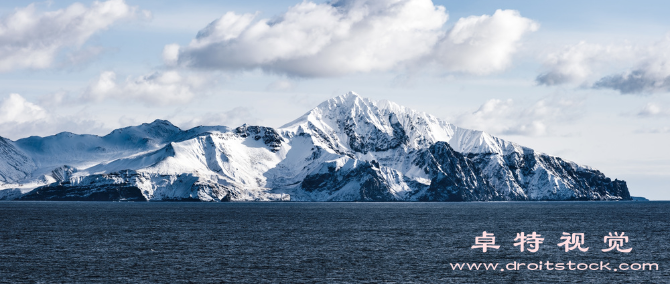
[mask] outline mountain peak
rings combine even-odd
[[[298,133],[306,131],[312,132],[328,141],[323,145],[345,153],[361,150],[364,154],[368,151],[379,151],[404,145],[413,149],[425,148],[439,141],[448,142],[457,152],[472,153],[504,153],[521,147],[513,143],[506,143],[481,131],[459,128],[435,116],[403,106],[387,100],[377,101],[362,97],[354,92],[347,93],[325,101],[298,119],[281,127],[282,130]]]
[[[161,140],[165,140],[165,139],[181,132],[181,129],[174,125],[170,122],[166,120],[157,119],[150,123],[144,123],[140,125],[136,126],[130,126],[114,130],[106,136],[104,136],[109,138],[114,137],[127,137],[132,139],[137,138],[149,138]]]
[[[171,121],[160,119],[155,119],[153,122],[149,123],[145,123],[141,124],[144,125],[152,127],[160,127],[179,128],[170,122]]]
[[[419,115],[432,117],[431,115],[402,106],[394,102],[386,100],[373,100],[369,98],[365,98],[354,92],[351,91],[344,94],[325,101],[312,110],[310,113],[320,113],[322,114],[335,111],[335,112],[348,115],[369,117],[386,116],[391,113],[399,114],[409,114],[413,116]],[[370,119],[376,120],[374,117]]]
[[[330,110],[341,108],[345,108],[349,109],[355,107],[355,106],[366,105],[373,103],[371,100],[362,97],[356,93],[351,91],[342,95],[335,97],[324,102],[317,106],[315,109],[320,109],[323,111],[327,109]]]
[[[364,98],[360,96],[360,95],[353,91],[350,91],[342,95],[338,96],[334,98],[335,100],[346,101],[351,101],[360,100],[364,99]]]

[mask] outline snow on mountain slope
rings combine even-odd
[[[344,153],[361,154],[390,150],[403,146],[413,149],[426,148],[438,141],[448,142],[456,151],[464,153],[497,153],[501,154],[510,146],[484,132],[460,128],[437,118],[432,115],[410,109],[392,102],[384,101],[375,102],[361,97],[355,93],[351,92],[344,95],[326,101],[298,119],[281,127],[279,131],[298,133],[307,132],[320,138],[319,145]]]
[[[35,166],[30,175],[26,176],[29,180],[48,174],[55,168],[66,165],[78,168],[85,168],[90,166],[143,152],[155,150],[172,141],[189,138],[203,132],[216,130],[224,132],[230,130],[226,127],[197,127],[189,130],[183,131],[165,120],[157,120],[151,123],[145,123],[141,125],[117,129],[102,137],[94,135],[81,135],[65,132],[46,137],[40,137],[36,136],[20,139],[14,143],[19,150],[30,157]]]
[[[296,120],[277,129],[246,125],[233,129],[221,126],[199,127],[184,131],[165,121],[160,120],[138,126],[119,129],[103,137],[65,133],[43,138],[31,137],[12,142],[8,140],[0,141],[0,178],[8,177],[0,198],[63,200],[187,200],[220,201],[253,200],[336,201],[420,201],[517,200],[611,200],[630,199],[625,182],[609,179],[596,170],[537,152],[479,131],[460,128],[428,114],[409,109],[389,101],[371,101],[352,92],[326,101]],[[36,189],[27,194],[24,188],[17,191],[19,181],[32,183]]]
[[[146,200],[184,199],[207,200],[218,200],[234,198],[238,200],[260,200],[281,199],[281,193],[278,197],[273,194],[262,192],[267,180],[262,174],[277,164],[285,154],[285,147],[271,138],[275,135],[281,139],[272,129],[261,127],[245,127],[237,128],[235,132],[222,133],[217,131],[200,133],[191,138],[169,143],[160,149],[96,165],[73,173],[67,184],[71,186],[80,186],[93,184],[102,185],[119,185],[136,187]]]
[[[471,159],[475,160],[480,173],[500,196],[482,194],[469,200],[554,200],[577,199],[628,199],[625,183],[620,181],[611,181],[598,171],[561,160],[505,140],[492,136],[485,132],[460,128],[428,114],[412,110],[388,101],[376,102],[351,93],[328,100],[298,119],[282,127],[278,130],[288,136],[300,134],[311,136],[314,144],[331,152],[364,161],[380,163],[380,169],[393,170],[403,175],[403,182],[394,184],[388,187],[405,187],[403,191],[412,192],[410,199],[423,199],[416,194],[432,183],[435,176],[429,175],[414,153],[426,149],[439,142],[446,142],[457,152],[465,154]],[[578,173],[593,177],[591,181],[585,181]],[[316,168],[312,174],[318,174]]]
[[[154,149],[163,145],[181,130],[168,122],[157,120],[150,124],[143,124],[139,126],[118,129],[103,137],[92,135],[81,135],[65,132],[43,138],[35,136],[17,140],[16,146],[30,155],[37,167],[37,171],[33,173],[33,177],[50,173],[53,168],[64,165],[79,167],[84,167],[143,151]]]
[[[0,136],[0,184],[5,183],[12,183],[17,182],[29,176],[31,172],[35,170],[35,165],[31,159],[22,151],[15,146],[13,142]]]

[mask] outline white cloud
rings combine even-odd
[[[43,107],[30,102],[18,94],[10,94],[0,100],[0,136],[12,139],[17,139],[35,135],[50,135],[55,134],[55,131],[76,131],[82,133],[98,132],[102,127],[102,123],[87,118],[80,114],[69,116],[58,116],[51,113]]]
[[[544,63],[545,67],[548,71],[538,76],[536,80],[539,84],[548,85],[558,85],[568,83],[581,84],[592,76],[595,68],[596,69],[605,61],[614,57],[619,58],[618,54],[613,52],[611,48],[595,44],[590,44],[585,42],[581,42],[572,46],[568,46],[560,51],[547,54]]]
[[[108,99],[114,99],[140,101],[148,105],[165,105],[185,103],[190,101],[195,97],[197,92],[202,90],[210,83],[208,77],[203,75],[193,74],[184,75],[175,70],[169,71],[154,72],[150,74],[133,78],[129,77],[119,83],[115,72],[109,71],[101,73],[99,77],[90,84],[81,96],[84,101],[100,101]]]
[[[664,92],[670,91],[670,55],[668,51],[670,48],[670,33],[665,38],[652,44],[638,47],[634,53],[636,59],[634,64],[626,71],[618,74],[613,74],[605,76],[595,82],[594,87],[599,88],[608,88],[616,90],[623,94],[634,94]]]
[[[576,45],[566,47],[561,51],[548,54],[545,59],[545,72],[539,75],[536,80],[539,84],[546,85],[574,84],[596,88],[617,90],[622,94],[640,94],[670,91],[670,56],[667,52],[670,47],[670,34],[663,39],[650,44],[631,44],[625,43],[617,45],[609,45],[589,44],[582,42]]]
[[[530,105],[519,104],[511,99],[504,100],[496,99],[490,99],[483,104],[475,111],[462,114],[458,116],[454,119],[454,124],[463,127],[487,131],[493,134],[535,136],[556,135],[551,132],[554,126],[579,118],[582,102],[581,100],[549,97],[537,101]]]
[[[89,8],[77,2],[64,9],[46,12],[38,12],[34,3],[24,8],[18,8],[15,12],[0,19],[0,71],[8,71],[27,68],[40,69],[51,67],[58,54],[66,48],[79,48],[94,34],[109,27],[114,23],[122,19],[132,17],[136,14],[135,8],[129,6],[122,0],[111,0],[103,2],[94,1]],[[81,54],[68,59],[76,61],[81,59]],[[84,52],[84,56],[90,56],[90,51]]]
[[[181,47],[174,45],[166,46],[163,53],[166,64],[208,69],[231,70],[247,70],[259,68],[268,72],[307,77],[334,76],[365,72],[384,71],[436,62],[449,71],[482,74],[498,71],[507,67],[522,35],[537,28],[537,23],[522,17],[515,11],[499,10],[492,16],[471,17],[460,19],[450,31],[446,31],[445,26],[448,16],[444,7],[435,5],[429,0],[343,0],[320,4],[303,2],[289,8],[287,12],[273,19],[256,19],[257,14],[236,14],[230,11],[200,31],[189,45]]]
[[[29,102],[18,94],[11,94],[0,102],[0,124],[9,123],[21,123],[39,120],[46,118],[47,114],[46,110],[39,106]]]
[[[522,36],[528,32],[535,31],[539,28],[538,24],[531,20],[520,16],[519,12],[512,10],[498,10],[492,15],[473,16],[459,19],[443,41],[438,44],[437,59],[447,70],[477,74],[486,74],[506,69],[511,63],[511,55],[515,53]]]
[[[670,92],[670,68],[668,68],[670,60],[663,54],[657,57],[647,61],[641,62],[634,69],[620,73],[605,76],[601,78],[593,84],[593,88],[604,88],[616,90],[623,94],[648,94],[660,92]]]
[[[180,46],[177,44],[169,44],[164,47],[163,54],[163,59],[166,65],[172,66],[178,64]]]
[[[44,136],[53,135],[60,132],[66,131],[80,134],[84,134],[96,133],[101,134],[109,131],[109,129],[105,128],[103,123],[91,117],[84,117],[72,115],[73,116],[51,116],[47,119],[43,119],[19,123],[0,123],[0,136],[14,140],[31,136]]]

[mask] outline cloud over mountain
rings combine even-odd
[[[28,101],[18,94],[11,94],[0,102],[0,124],[9,123],[23,123],[42,119],[46,117],[47,113],[45,109]]]
[[[577,119],[583,111],[583,101],[577,98],[549,97],[545,97],[531,104],[525,104],[509,99],[505,100],[497,99],[492,99],[488,100],[475,111],[461,114],[454,119],[455,124],[476,129],[481,129],[491,133],[505,135],[539,136],[552,135],[551,129],[558,125],[564,124],[569,121]]]
[[[19,94],[8,94],[10,95],[0,97],[0,136],[8,138],[13,138],[24,137],[34,135],[50,135],[57,131],[77,131],[86,132],[97,131],[103,127],[99,121],[92,120],[89,116],[82,115],[82,113],[74,113],[70,115],[56,115],[43,105],[36,104],[29,101]]]
[[[429,0],[349,0],[318,4],[311,2],[303,2],[291,7],[284,13],[272,19],[257,19],[257,14],[239,14],[228,12],[200,31],[188,46],[166,45],[163,54],[166,64],[208,69],[229,70],[247,70],[259,68],[267,72],[304,77],[322,77],[409,68],[430,64],[435,64],[446,71],[479,74],[486,74],[502,70],[509,66],[511,59],[523,35],[538,28],[537,23],[521,16],[518,12],[510,10],[498,10],[492,15],[473,16],[459,19],[451,29],[447,30],[446,25],[448,15],[444,7],[435,5]]]

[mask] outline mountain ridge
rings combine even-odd
[[[298,118],[278,128],[244,125],[234,128],[222,126],[202,126],[184,130],[165,120],[117,129],[104,136],[61,133],[43,138],[34,136],[13,141],[3,138],[0,143],[0,199],[61,200],[150,200],[257,201],[285,200],[300,201],[483,201],[506,200],[631,200],[625,181],[612,180],[595,169],[541,153],[521,145],[492,136],[486,132],[461,128],[429,114],[413,110],[389,101],[374,101],[350,92],[324,102]]]

